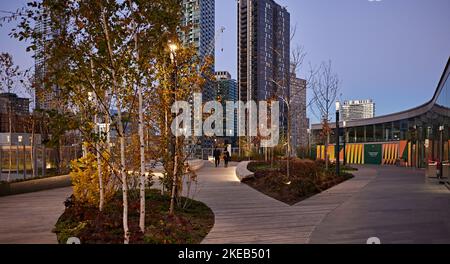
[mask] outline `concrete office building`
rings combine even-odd
[[[16,95],[17,94],[11,93],[4,93],[0,94],[0,114],[8,114],[9,112],[9,108],[11,108],[11,112],[16,115],[27,115],[29,114],[29,110],[30,100],[27,98],[21,98]]]
[[[2,93],[0,96],[0,146],[5,145],[13,145],[22,144],[29,145],[31,140],[30,139],[31,135],[30,133],[31,125],[29,121],[30,113],[29,109],[30,101],[28,98],[22,98],[13,93]],[[40,135],[35,135],[35,142],[40,142]],[[10,118],[9,120],[10,106],[11,108],[11,132],[10,129]]]
[[[25,98],[19,98],[16,94],[10,93],[2,93],[0,96],[0,133],[19,132],[24,132],[26,129],[26,120],[29,116],[29,99]],[[9,117],[11,117],[11,132],[10,129],[10,122]]]

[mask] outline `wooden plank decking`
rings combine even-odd
[[[308,243],[312,233],[318,224],[331,212],[346,201],[354,194],[360,191],[374,178],[372,174],[366,172],[367,176],[355,178],[318,195],[292,206],[287,205],[271,198],[239,182],[235,174],[235,165],[228,168],[216,168],[208,164],[198,172],[198,193],[195,198],[206,203],[215,212],[215,224],[212,230],[202,243],[216,244],[221,243],[230,244],[269,243],[284,244],[291,244]]]

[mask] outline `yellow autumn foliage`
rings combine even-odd
[[[97,207],[99,206],[100,194],[99,189],[99,181],[97,167],[97,160],[95,155],[89,152],[86,156],[71,162],[71,170],[70,175],[73,186],[73,193],[74,197],[77,202],[84,203]],[[114,196],[116,189],[113,183],[111,172],[106,162],[102,162],[102,170],[105,204]]]

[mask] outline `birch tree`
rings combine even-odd
[[[131,12],[132,27],[134,32],[133,41],[134,39],[134,47],[135,57],[137,68],[138,73],[136,75],[137,79],[136,84],[138,91],[138,114],[139,118],[138,125],[140,162],[140,211],[139,226],[142,233],[146,232],[145,231],[145,187],[146,183],[145,176],[145,153],[144,130],[144,121],[143,98],[143,91],[142,86],[140,82],[139,67],[140,56],[139,43],[139,26],[134,16],[137,14],[132,0],[128,0],[129,8]]]
[[[147,104],[151,104],[154,100],[159,98],[155,92],[158,86],[154,84],[161,82],[157,78],[156,69],[160,59],[161,51],[165,51],[167,47],[166,36],[177,33],[180,23],[181,6],[180,1],[172,0],[138,1],[132,0],[127,0],[129,16],[131,36],[130,47],[134,55],[133,60],[133,82],[137,92],[138,107],[137,111],[138,121],[139,151],[139,176],[140,216],[139,225],[141,232],[145,232],[145,206],[146,164],[145,137],[144,133],[145,127],[145,119],[150,120],[150,123],[155,124],[155,109],[144,105],[144,98],[147,93]],[[149,99],[148,96],[154,97]]]
[[[124,87],[122,87],[119,81],[117,73],[120,63],[117,59],[116,53],[113,51],[113,43],[118,43],[117,34],[114,34],[117,38],[112,40],[111,33],[111,29],[113,26],[116,30],[120,27],[114,24],[114,18],[117,14],[118,10],[116,9],[118,5],[115,1],[112,4],[107,2],[105,6],[100,2],[100,13],[102,24],[103,33],[104,33],[107,50],[107,55],[109,58],[108,66],[111,73],[112,81],[112,88],[113,92],[116,96],[117,119],[116,121],[118,125],[118,135],[120,147],[120,169],[122,184],[123,210],[123,220],[124,244],[128,244],[130,240],[130,236],[128,224],[128,186],[127,181],[126,160],[125,153],[126,149],[125,132],[122,116],[124,96],[120,96],[123,91]],[[114,47],[116,49],[120,47]]]
[[[157,71],[158,84],[156,90],[157,99],[154,106],[153,110],[157,117],[157,121],[158,129],[161,135],[160,138],[161,146],[159,152],[162,158],[166,174],[163,183],[166,189],[171,191],[171,199],[169,213],[172,216],[175,212],[175,201],[181,192],[181,175],[186,172],[185,162],[186,158],[184,150],[185,144],[185,137],[173,137],[171,129],[171,125],[176,115],[171,113],[171,107],[175,101],[189,101],[192,97],[194,92],[201,92],[208,79],[213,79],[211,69],[212,61],[212,57],[202,58],[200,57],[195,47],[189,46],[182,46],[177,36],[172,33],[163,37],[169,43],[177,44],[178,48],[176,54],[170,55],[170,51],[166,43],[166,48],[161,50],[158,56]]]
[[[281,81],[271,80],[274,85],[276,86],[278,91],[276,95],[277,99],[284,103],[287,108],[287,129],[286,142],[287,148],[286,152],[287,160],[286,166],[287,171],[287,175],[288,181],[290,178],[290,160],[292,157],[293,150],[292,145],[292,122],[300,110],[295,108],[294,104],[300,93],[304,92],[308,85],[317,73],[314,69],[308,73],[305,73],[307,86],[297,90],[293,93],[292,86],[292,82],[290,88],[282,79]],[[290,77],[295,74],[303,70],[304,62],[307,54],[303,46],[297,46],[291,51],[290,70]],[[291,32],[291,42],[295,34],[295,27],[292,34]],[[308,105],[312,103],[307,103]]]

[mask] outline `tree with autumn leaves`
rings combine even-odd
[[[170,214],[175,214],[175,200],[179,198],[182,187],[182,176],[189,170],[186,165],[185,138],[173,136],[170,127],[177,114],[171,112],[174,101],[188,101],[195,92],[200,92],[211,73],[211,58],[201,58],[195,47],[183,46],[178,33],[183,30],[181,26],[181,0],[128,1],[106,0],[93,1],[87,0],[44,0],[31,2],[4,20],[19,20],[18,26],[11,34],[14,38],[31,42],[29,49],[34,50],[44,46],[46,68],[43,89],[58,87],[60,104],[65,105],[64,110],[77,118],[78,129],[93,160],[97,163],[96,170],[98,181],[98,207],[101,212],[106,204],[105,187],[112,182],[104,182],[108,177],[122,192],[124,244],[130,242],[130,234],[128,220],[130,178],[137,174],[139,184],[140,214],[139,229],[145,233],[145,193],[151,173],[146,166],[150,161],[161,157],[166,172],[163,181],[171,195]],[[38,23],[47,23],[48,32],[37,31],[34,26]],[[137,162],[130,160],[130,153],[139,153]],[[178,45],[176,51],[169,48],[169,43]],[[157,140],[159,144],[147,144],[150,139]]]

